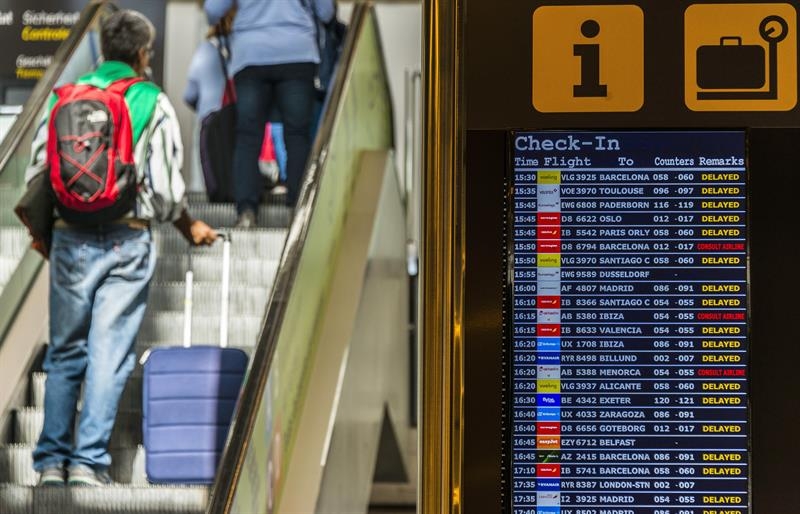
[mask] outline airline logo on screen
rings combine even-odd
[[[766,3],[762,4],[695,4],[688,7],[684,14],[685,34],[685,104],[692,111],[785,111],[793,109],[797,102],[797,22],[796,9],[788,3]]]
[[[539,112],[635,112],[642,107],[644,100],[644,12],[637,5],[600,5],[596,6],[541,6],[533,12],[533,105]]]

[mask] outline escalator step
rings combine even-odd
[[[275,260],[279,259],[283,249],[283,245],[286,238],[287,230],[283,229],[252,229],[248,230],[231,230],[232,245],[231,252],[232,257],[243,256],[249,258],[256,258]],[[164,227],[154,230],[154,237],[158,251],[158,255],[187,255],[188,242],[172,227]],[[194,248],[194,255],[221,255],[223,246],[218,244],[211,247]]]
[[[6,185],[0,187],[0,201],[5,205],[13,205],[21,198],[22,192],[15,187],[10,187]]]
[[[134,374],[128,381],[124,390],[118,407],[120,411],[141,411],[142,403],[141,399],[142,395],[142,388],[141,375]],[[32,373],[30,406],[36,408],[44,408],[44,397],[46,378],[46,373],[41,371]],[[81,403],[79,402],[79,410]]]
[[[234,289],[236,284],[244,284],[254,286],[270,287],[277,272],[278,262],[267,258],[260,258],[255,254],[251,258],[235,257],[231,259],[230,279]],[[156,282],[183,282],[188,268],[188,258],[183,254],[159,258],[154,278]],[[192,266],[195,282],[221,282],[221,257],[214,255],[195,255],[192,259]]]
[[[231,289],[229,301],[229,312],[239,315],[260,315],[264,313],[269,293],[269,286],[255,287],[240,284]],[[184,308],[185,292],[185,284],[181,282],[169,282],[165,283],[151,283],[148,301],[148,311],[178,311]],[[219,285],[208,283],[198,283],[193,289],[193,315],[218,314],[220,310],[221,292]]]
[[[21,444],[8,445],[0,448],[0,483],[11,483],[20,485],[31,486],[35,485],[38,479],[38,475],[33,469],[33,462],[32,453],[35,445]],[[143,447],[139,446],[124,448],[111,448],[112,463],[109,472],[115,482],[122,484],[147,485],[145,470],[145,455]]]
[[[208,203],[208,197],[204,191],[190,191],[185,194],[191,208],[198,204]],[[269,194],[263,196],[262,204],[267,205],[281,205],[285,204],[285,195],[275,195]],[[216,205],[234,205],[231,203],[221,203]]]
[[[31,514],[34,512],[33,507],[33,496],[34,488],[20,485],[11,485],[0,482],[0,511],[4,514]],[[0,467],[4,464],[0,462]]]
[[[20,227],[0,227],[0,251],[4,257],[16,257],[17,259],[22,256],[29,246],[30,242],[27,231]]]
[[[235,224],[237,217],[235,206],[231,204],[217,204],[203,203],[190,205],[190,211],[193,217],[204,221],[213,227],[231,227]],[[262,205],[259,210],[258,219],[258,226],[262,228],[287,228],[291,220],[292,211],[288,207],[279,205]]]
[[[117,416],[110,444],[110,448],[133,448],[142,443],[141,416],[141,410],[127,411],[121,410]],[[14,420],[14,444],[35,445],[41,432],[44,419],[44,412],[42,408],[34,407],[25,407],[15,411]]]
[[[202,191],[188,191],[186,195],[188,202],[191,208],[194,208],[196,204],[208,203],[208,197],[206,193]]]
[[[40,492],[40,487],[34,492],[36,507],[35,513],[90,514],[120,512],[142,514],[153,514],[204,513],[208,498],[207,488],[201,487],[113,487],[109,488],[66,488],[62,490]]]
[[[171,345],[181,345],[183,340],[183,327],[184,313],[180,311],[162,311],[151,313],[146,317],[139,334],[139,340],[146,341],[162,342]],[[262,316],[244,316],[233,314],[229,320],[229,328],[228,332],[230,344],[240,346],[251,345],[255,342],[262,325]],[[195,316],[192,321],[192,334],[193,343],[216,345],[219,341],[220,318],[216,314],[206,316]]]
[[[16,269],[20,260],[20,256],[12,256],[0,255],[0,292]]]
[[[0,226],[7,227],[12,227],[20,225],[20,221],[13,212],[12,208],[16,203],[17,199],[5,201],[0,194],[0,205],[7,206],[9,207],[0,210]]]
[[[140,487],[114,486],[99,488],[38,488],[10,485],[0,486],[0,511],[4,514],[96,514],[121,512],[140,514],[201,514],[205,512],[209,493],[208,488],[200,486],[144,486]]]
[[[163,342],[144,342],[136,344],[135,349],[137,355],[137,359],[140,359],[145,352],[155,348],[159,348],[179,346],[174,343],[167,342],[161,341]],[[241,350],[250,356],[252,352],[255,344],[254,340],[251,345],[233,344],[229,344],[228,348],[235,348]],[[141,375],[141,367],[139,365],[134,371],[130,380],[140,379]]]

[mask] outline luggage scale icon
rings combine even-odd
[[[759,25],[759,34],[767,44],[769,62],[765,64],[765,48],[760,44],[744,45],[740,36],[721,36],[719,45],[704,45],[697,48],[697,84],[700,89],[717,91],[698,91],[697,96],[698,100],[772,100],[778,98],[778,44],[787,37],[789,30],[788,22],[779,15],[771,15],[764,18]],[[766,81],[767,69],[769,74],[767,91],[761,91]]]

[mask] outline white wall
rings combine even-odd
[[[195,115],[184,103],[182,99],[187,80],[188,67],[195,49],[204,38],[207,31],[205,17],[198,3],[194,1],[170,0],[167,5],[167,16],[166,21],[164,89],[174,106],[180,123],[185,152],[184,174],[190,191],[204,191],[204,186],[194,143]]]
[[[421,2],[398,3],[376,3],[376,10],[393,101],[394,109],[396,167],[400,174],[402,185],[403,159],[405,148],[405,71],[421,71],[422,45],[422,7]],[[349,19],[353,6],[353,2],[341,2],[339,7],[340,17],[343,21]],[[421,125],[417,125],[417,131],[421,130]]]

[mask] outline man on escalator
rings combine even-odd
[[[101,26],[101,46],[105,61],[95,71],[54,92],[51,108],[34,139],[28,184],[39,173],[48,173],[59,216],[54,226],[50,256],[50,339],[44,365],[47,373],[44,426],[33,456],[35,469],[40,473],[40,485],[98,486],[111,483],[108,471],[112,461],[108,448],[121,394],[135,363],[134,342],[144,316],[149,284],[155,268],[155,249],[150,228],[152,222],[172,222],[191,244],[211,244],[217,237],[213,229],[188,215],[181,169],[184,156],[174,107],[156,85],[142,79],[149,67],[155,32],[153,25],[139,12],[123,10],[108,17]],[[73,433],[81,384],[83,388],[83,401],[76,434]]]

